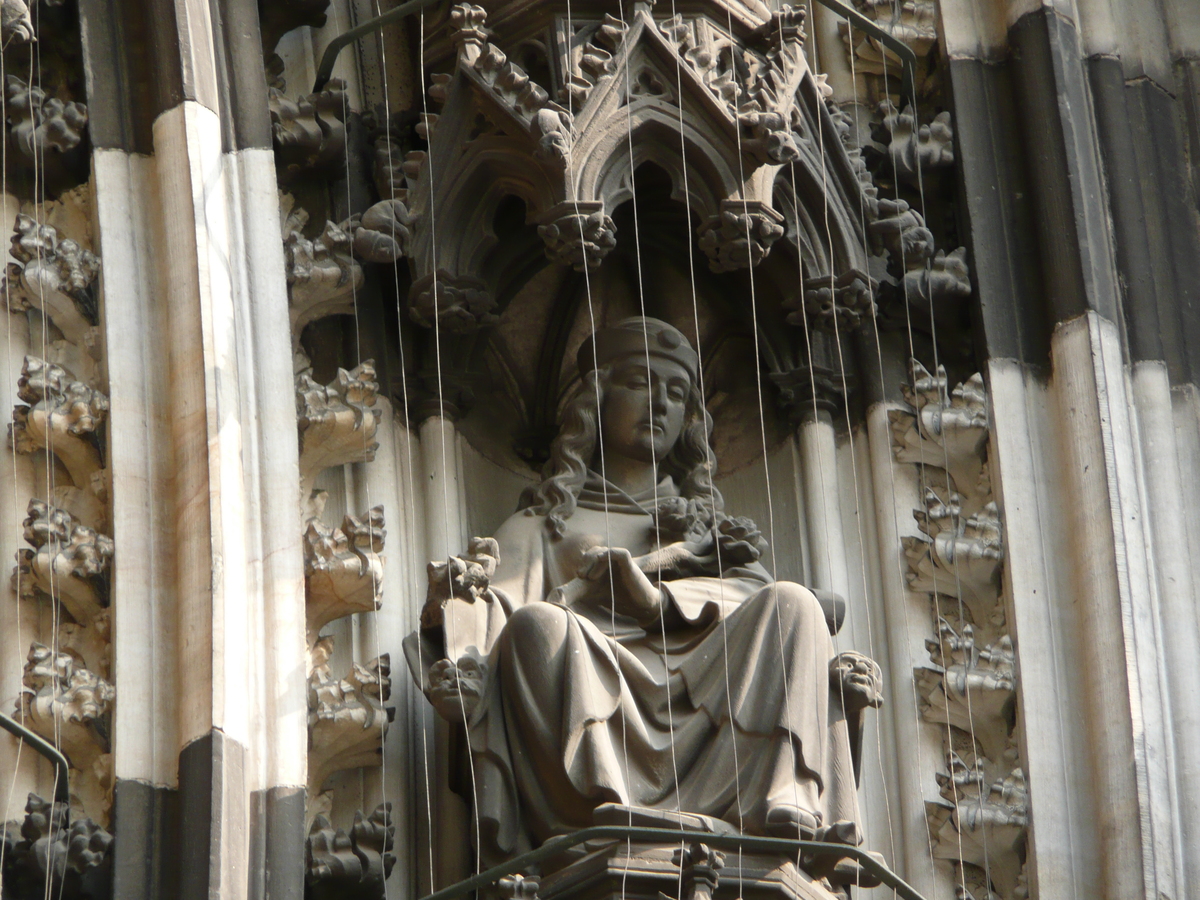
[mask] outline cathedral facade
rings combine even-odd
[[[1200,5],[1181,0],[302,0],[2,0],[0,223],[9,230],[0,383],[12,411],[0,464],[0,558],[14,562],[0,605],[0,868],[3,900],[51,896],[97,900],[499,897],[535,900],[918,897],[934,900],[1185,899],[1200,873],[1200,49]]]

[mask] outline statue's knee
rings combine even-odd
[[[824,614],[817,599],[807,588],[792,582],[777,582],[771,589],[771,598],[782,618],[792,622],[805,622],[810,620],[824,622]]]
[[[568,612],[560,607],[545,602],[535,602],[519,608],[509,619],[504,630],[505,641],[511,650],[521,656],[532,655],[549,659],[565,642]]]

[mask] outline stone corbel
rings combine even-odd
[[[87,814],[103,821],[107,819],[109,801],[107,789],[110,783],[108,717],[115,695],[114,687],[99,676],[85,668],[69,653],[56,653],[48,647],[33,642],[28,653],[23,680],[24,687],[18,699],[17,712],[33,730],[62,748],[72,767],[93,777],[72,780],[72,787]]]
[[[953,488],[964,497],[963,510],[969,512],[981,508],[990,492],[984,457],[988,434],[987,398],[981,375],[977,374],[948,392],[946,374],[941,366],[933,376],[919,363],[913,360],[911,386],[902,385],[901,390],[913,411],[893,410],[889,412],[895,456],[899,462],[922,464],[946,469],[953,481]]]
[[[544,223],[538,226],[538,233],[545,243],[547,257],[557,263],[570,265],[577,271],[597,267],[616,245],[615,226],[611,217],[605,213],[603,201],[584,202],[560,204],[543,217]]]
[[[348,677],[340,680],[331,674],[329,662],[334,643],[332,636],[317,641],[311,652],[308,688],[309,761],[308,801],[310,822],[329,799],[322,799],[322,787],[332,773],[346,769],[380,765],[382,744],[393,710],[383,707],[390,696],[390,662],[387,653],[365,664],[353,663]]]
[[[68,811],[63,805],[44,800],[36,794],[29,793],[23,823],[10,822],[5,834],[3,879],[6,891],[11,890],[14,897],[43,896],[47,891],[55,898],[87,898],[91,900],[109,900],[111,893],[110,852],[114,837],[90,818],[71,816],[68,826]]]
[[[291,101],[277,88],[268,89],[268,100],[277,165],[282,181],[306,174],[332,172],[340,169],[344,161],[346,149],[345,115],[349,109],[345,81],[332,78],[324,90]]]
[[[775,241],[784,234],[783,216],[762,201],[742,201],[726,199],[721,202],[721,211],[698,228],[698,243],[709,259],[709,268],[715,272],[723,272],[756,266],[766,257]]]
[[[309,647],[316,643],[321,628],[335,619],[356,613],[375,611],[381,604],[383,566],[379,554],[383,549],[385,537],[383,506],[375,506],[362,518],[346,515],[340,528],[331,528],[315,517],[308,520],[304,535],[307,627]]]
[[[927,488],[925,496],[926,509],[915,514],[927,536],[905,536],[902,541],[909,566],[908,579],[910,589],[959,598],[969,609],[974,623],[981,628],[1003,624],[1003,612],[999,605],[999,571],[1005,557],[998,509],[993,501],[971,517],[962,517],[959,494],[952,494],[949,503],[944,503],[934,490]]]
[[[77,147],[83,139],[88,120],[88,110],[85,104],[48,97],[44,90],[36,86],[31,87],[15,75],[8,75],[5,86],[9,122],[15,145],[30,164],[41,161],[50,151],[65,153]]]
[[[89,344],[88,333],[95,326],[96,308],[92,287],[100,268],[100,259],[71,239],[60,239],[55,228],[48,225],[39,225],[30,215],[18,214],[10,254],[18,261],[8,265],[5,291],[10,311],[38,310],[46,315],[70,342],[82,346]]]
[[[325,816],[319,814],[313,821],[306,843],[306,883],[312,900],[383,900],[384,885],[396,861],[393,851],[395,827],[391,820],[391,803],[382,803],[367,817],[357,810],[350,832],[333,828]]]
[[[296,396],[300,445],[300,465],[302,497],[306,504],[311,494],[314,479],[323,469],[348,463],[372,461],[378,445],[374,438],[382,412],[375,408],[378,389],[373,361],[366,361],[352,370],[339,369],[337,378],[327,386],[318,385],[306,371],[296,377]]]
[[[103,422],[108,409],[108,397],[83,382],[75,380],[63,367],[26,355],[17,385],[18,397],[27,404],[15,407],[9,431],[9,443],[17,453],[30,453],[48,448],[62,461],[76,487],[90,490],[102,471],[102,459],[94,436],[97,429]]]

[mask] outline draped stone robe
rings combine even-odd
[[[609,485],[593,474],[561,539],[552,539],[544,517],[528,509],[511,517],[496,534],[501,554],[489,599],[472,604],[453,599],[445,621],[447,648],[473,646],[485,660],[484,698],[467,726],[473,769],[472,785],[486,863],[508,858],[555,835],[591,826],[594,808],[607,802],[714,816],[749,832],[763,833],[768,809],[797,805],[823,822],[858,821],[856,788],[845,719],[827,672],[834,651],[823,611],[810,591],[792,583],[775,583],[760,564],[726,570],[721,577],[689,577],[661,582],[666,612],[647,626],[614,612],[607,578],[566,605],[557,589],[575,578],[584,551],[595,546],[623,547],[636,557],[659,547],[650,510],[658,499],[679,494],[669,478],[651,495],[632,497]]]

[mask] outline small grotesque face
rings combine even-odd
[[[830,663],[831,682],[835,690],[841,694],[847,711],[869,707],[878,708],[883,704],[882,683],[882,671],[877,663],[864,655],[853,651],[844,651],[832,659]]]
[[[686,402],[691,388],[690,375],[682,365],[664,357],[650,356],[648,366],[645,357],[631,356],[614,364],[604,399],[601,421],[601,436],[606,453],[646,462],[660,462],[668,455],[678,439],[684,426]]]

